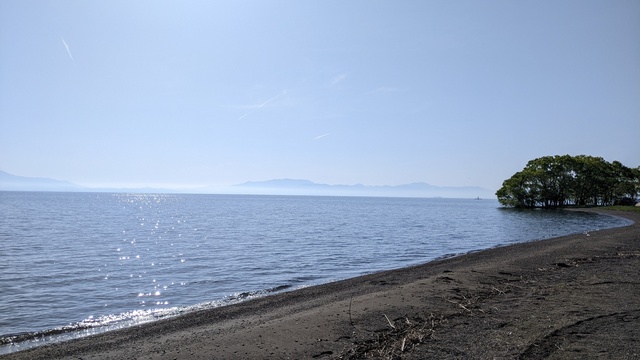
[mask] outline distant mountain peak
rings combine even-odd
[[[478,187],[471,186],[461,187],[451,187],[431,185],[425,182],[417,182],[399,185],[365,185],[361,184],[349,185],[333,185],[316,183],[309,180],[299,179],[273,179],[264,181],[251,181],[236,185],[235,187],[245,189],[252,193],[267,193],[287,195],[289,194],[298,195],[336,195],[359,196],[388,196],[411,197],[442,197],[465,198],[474,198],[483,197],[487,198],[493,196],[493,192],[489,190]]]
[[[249,181],[235,186],[251,187],[258,186],[260,187],[267,186],[283,187],[281,186],[312,186],[321,185],[308,180],[300,179],[294,179],[285,178],[281,179],[274,179],[263,181]]]
[[[58,180],[48,178],[32,177],[19,176],[8,173],[4,171],[0,170],[0,190],[9,191],[78,191],[84,189],[83,187],[72,183],[71,182]]]

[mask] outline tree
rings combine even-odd
[[[529,181],[531,177],[524,169],[524,171],[518,172],[508,179],[503,182],[503,186],[498,190],[496,194],[501,204],[514,207],[528,207],[534,204],[536,195]]]
[[[501,188],[495,193],[498,199],[504,206],[529,208],[536,207],[562,207],[568,205],[611,205],[625,199],[629,202],[635,202],[637,196],[640,191],[640,167],[633,169],[625,166],[617,161],[610,163],[600,157],[581,155],[575,156],[561,155],[540,157],[529,161],[523,170],[516,173],[510,178],[504,181]]]

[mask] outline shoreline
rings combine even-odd
[[[432,261],[426,264],[382,272],[254,299],[237,304],[185,314],[177,317],[3,355],[1,359],[50,359],[81,358],[104,359],[261,358],[355,358],[400,356],[407,359],[432,358],[537,358],[546,356],[573,357],[640,357],[640,301],[637,291],[640,281],[640,214],[593,209],[574,209],[578,211],[590,211],[627,218],[636,223],[628,226],[498,247]]]

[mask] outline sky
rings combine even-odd
[[[54,178],[88,186],[164,186],[175,187],[220,186],[279,178],[305,179],[328,184],[398,185],[419,181],[441,186],[479,186],[494,190],[530,160],[544,155],[591,155],[619,161],[630,167],[640,166],[640,2],[635,0],[486,1],[394,0],[252,1],[157,0],[119,1],[22,0],[0,2],[0,169],[16,175]]]

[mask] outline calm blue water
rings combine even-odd
[[[627,220],[586,213],[555,211],[520,211],[500,208],[496,200],[392,198],[211,195],[159,195],[137,194],[0,192],[0,344],[18,340],[14,335],[36,333],[24,338],[41,340],[52,335],[80,329],[85,334],[174,315],[197,308],[216,306],[252,297],[425,262],[447,255],[513,243],[629,224]],[[10,344],[0,348],[0,354],[29,346]]]

